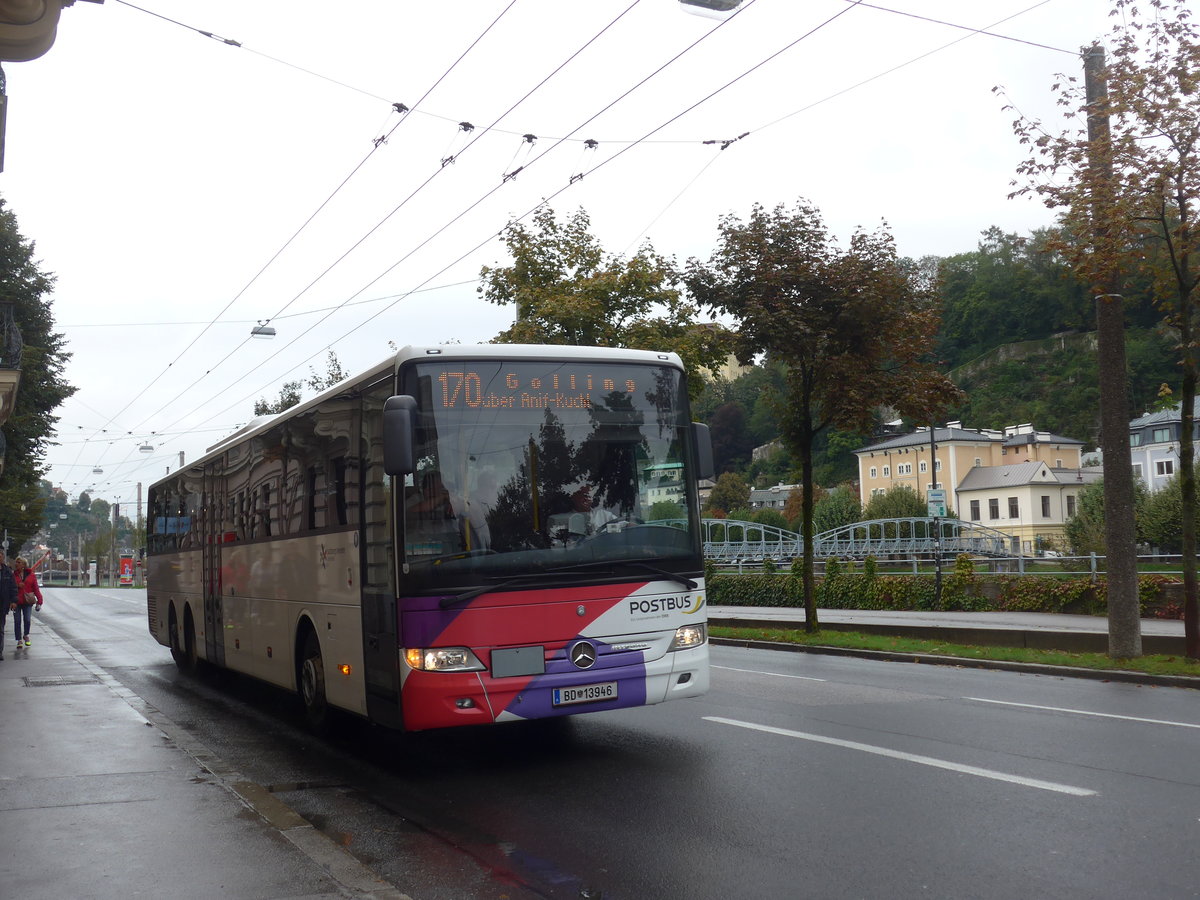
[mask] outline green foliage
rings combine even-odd
[[[253,412],[256,416],[278,414],[300,404],[302,398],[301,389],[305,385],[316,393],[333,386],[348,377],[334,351],[330,350],[327,354],[325,373],[318,373],[310,366],[310,377],[303,382],[297,380],[284,383],[281,387],[279,397],[273,403],[261,398],[254,403]]]
[[[814,503],[813,516],[814,531],[818,534],[863,520],[863,511],[859,502],[857,490],[847,485],[841,485],[827,493]]]
[[[957,561],[954,573],[944,580],[941,607],[935,607],[935,580],[932,576],[876,575],[873,570],[862,574],[845,573],[840,562],[831,559],[826,562],[826,574],[817,585],[818,604],[827,609],[1044,612],[1101,615],[1106,614],[1106,583],[1102,577],[1094,583],[1087,577],[1072,579],[1036,576],[978,576]],[[786,607],[802,605],[801,579],[794,569],[791,577],[768,574],[715,574],[706,580],[711,605]],[[1172,579],[1158,574],[1139,577],[1139,597],[1144,615],[1161,603],[1164,585],[1177,583]]]
[[[750,520],[762,525],[774,527],[783,530],[788,530],[789,524],[783,513],[777,509],[765,508],[761,508],[753,511]]]
[[[1074,554],[1081,555],[1092,553],[1105,556],[1105,502],[1103,482],[1097,481],[1082,488],[1076,496],[1076,514],[1065,523],[1064,532]],[[1154,500],[1142,481],[1134,480],[1134,511],[1139,541],[1155,542],[1144,530],[1151,524],[1146,512]],[[1161,523],[1161,516],[1168,515],[1171,501],[1168,497],[1155,508],[1155,521]],[[1169,533],[1156,535],[1169,537]]]
[[[647,513],[647,521],[653,521],[675,519],[681,518],[684,512],[680,505],[672,501],[666,500],[660,500],[652,504]]]
[[[699,306],[685,298],[678,288],[680,276],[672,261],[657,254],[647,242],[631,259],[606,253],[590,231],[590,219],[582,209],[560,222],[551,208],[544,206],[535,211],[531,228],[514,221],[503,232],[503,241],[511,259],[511,265],[482,268],[479,292],[488,303],[516,306],[516,323],[495,337],[495,342],[617,347],[675,351],[682,359],[688,374],[689,393],[694,399],[702,390],[708,373],[723,363],[729,351],[728,335],[722,326],[699,321]]]
[[[719,476],[713,489],[710,494],[705,506],[708,510],[720,510],[727,513],[734,509],[748,507],[750,496],[750,487],[741,476],[731,472],[726,472]]]
[[[1166,552],[1179,553],[1182,546],[1183,510],[1181,480],[1177,474],[1157,491],[1148,494],[1138,508],[1138,533],[1140,539]],[[1196,526],[1200,530],[1200,510],[1195,515]]]
[[[34,245],[20,233],[16,217],[0,198],[0,303],[12,304],[12,313],[24,344],[20,359],[3,360],[4,367],[20,366],[21,377],[12,413],[3,426],[6,448],[3,472],[0,476],[0,520],[8,530],[12,548],[21,548],[42,522],[44,502],[38,483],[46,470],[43,460],[59,418],[54,411],[76,390],[64,378],[65,365],[70,358],[63,335],[54,331],[51,296],[56,278],[42,270],[34,256]]]
[[[917,517],[927,517],[927,505],[909,485],[896,484],[883,493],[871,497],[863,510],[862,516],[864,520]]]

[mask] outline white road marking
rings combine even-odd
[[[710,664],[710,668],[715,669],[720,669],[744,673],[805,680],[821,682],[827,681],[826,679],[813,677],[767,672],[756,670],[749,670],[740,668],[715,665]]]
[[[1097,795],[1095,791],[1062,784],[1019,776],[993,770],[970,766],[930,757],[917,755],[861,743],[720,717],[706,716],[706,720],[793,738],[840,747],[956,772],[1029,787],[1083,797]]]
[[[964,697],[965,700],[1002,705],[1088,716],[1100,717],[1130,721],[1179,727],[1196,728],[1200,729],[1200,724],[1154,719],[1113,714],[1068,708],[1064,708],[972,697]]]

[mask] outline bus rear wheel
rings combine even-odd
[[[318,733],[323,733],[328,729],[330,714],[325,687],[325,676],[322,656],[318,638],[312,630],[308,630],[305,636],[300,658],[299,673],[299,685],[306,721],[310,729]]]
[[[169,614],[169,623],[168,627],[170,650],[173,659],[180,670],[189,673],[194,673],[198,666],[196,647],[195,630],[190,608],[185,609],[182,641],[176,612],[173,606]]]

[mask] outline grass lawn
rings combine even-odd
[[[1099,653],[1070,653],[1061,651],[985,646],[962,645],[938,641],[840,631],[824,631],[812,636],[801,630],[709,626],[710,634],[715,637],[895,652],[917,656],[944,656],[974,659],[1021,662],[1092,669],[1120,670],[1152,674],[1200,677],[1200,663],[1189,661],[1182,657],[1149,655],[1132,660],[1116,660]]]

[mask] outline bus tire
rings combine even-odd
[[[330,712],[326,695],[324,666],[319,641],[314,631],[306,627],[298,665],[298,685],[307,725],[313,731],[320,734],[326,732],[329,726]]]
[[[185,606],[183,634],[181,638],[177,614],[172,604],[169,614],[168,634],[171,655],[178,668],[185,673],[195,673],[198,663],[196,649],[195,631],[190,609]]]
[[[195,627],[190,607],[185,607],[184,614],[183,643],[183,663],[179,666],[182,670],[194,674],[198,669],[198,660]]]
[[[169,611],[168,622],[168,638],[171,655],[175,663],[180,670],[185,669],[185,658],[180,638],[180,631],[175,607],[172,603]]]

